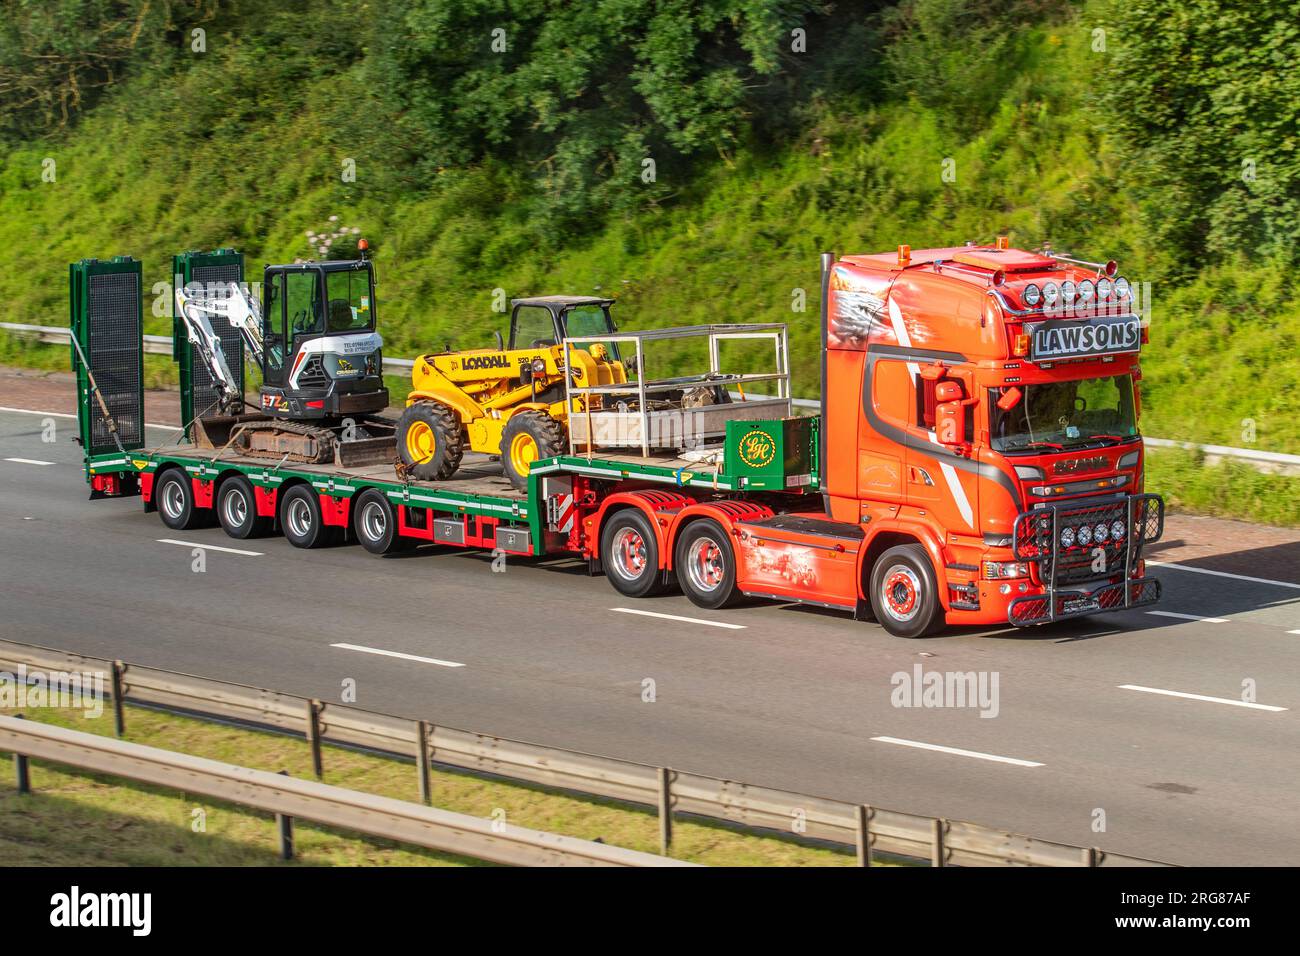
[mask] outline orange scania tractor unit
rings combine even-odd
[[[138,495],[174,530],[216,522],[237,539],[280,531],[295,547],[312,548],[343,537],[381,555],[421,545],[486,548],[507,556],[575,555],[626,597],[646,597],[676,585],[697,606],[719,610],[747,597],[840,608],[899,637],[919,637],[947,625],[1025,626],[1154,604],[1161,584],[1147,575],[1142,549],[1163,533],[1163,501],[1143,490],[1139,354],[1146,337],[1131,285],[1114,265],[1010,248],[1001,238],[996,244],[821,258],[821,415],[793,415],[787,328],[774,322],[630,330],[614,327],[606,300],[593,300],[601,321],[579,330],[547,312],[533,343],[547,358],[490,348],[469,352],[502,394],[527,394],[538,422],[560,410],[543,452],[522,459],[510,481],[490,453],[448,447],[431,432],[429,454],[457,465],[429,475],[402,466],[388,428],[367,438],[366,453],[296,461],[196,443],[144,444],[141,350],[117,347],[141,334],[140,262],[128,257],[77,262],[71,270],[73,340],[87,478],[93,498]],[[736,368],[726,361],[736,340],[774,363]],[[693,373],[682,365],[691,353],[703,364]],[[593,375],[596,360],[618,374]]]

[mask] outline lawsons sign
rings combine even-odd
[[[1032,337],[1030,360],[1036,362],[1137,352],[1140,347],[1140,320],[1135,314],[1089,321],[1041,323],[1027,325]]]

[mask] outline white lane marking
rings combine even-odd
[[[1125,689],[1153,694],[1229,705],[1273,712],[1281,712],[1289,709],[1285,707],[1267,705],[1237,700],[1148,687],[1137,685],[1126,684],[1117,686],[1121,689]]]
[[[1146,565],[1156,567],[1167,567],[1190,572],[1203,574],[1255,583],[1259,583],[1300,590],[1300,584],[1295,583],[1236,574],[1194,567],[1176,563],[1147,560]]]
[[[42,460],[31,459],[19,457],[8,457],[3,460],[8,462],[40,466],[50,466],[55,464],[55,462]]]
[[[1041,767],[1045,764],[1020,759],[949,747],[904,739],[887,736],[871,737],[871,740],[932,751],[987,760],[1025,767]]]
[[[707,620],[630,608],[616,608],[608,609],[615,612],[644,616],[731,629],[744,629],[748,626],[726,622]]]
[[[264,556],[262,552],[246,550],[175,539],[155,539],[160,543],[164,543],[192,548],[196,548],[247,556]]]
[[[1297,630],[1290,630],[1286,633],[1290,634],[1295,635],[1300,635],[1300,629],[1295,629]]]
[[[1227,619],[1166,611],[1147,611],[1149,615],[1166,617],[1194,621],[1210,623],[1227,623]]]
[[[9,412],[31,414],[57,418],[76,419],[77,414],[62,413],[5,406],[0,406],[0,412]],[[178,431],[182,429],[177,426],[145,422],[146,428],[152,428]]]
[[[412,661],[437,665],[447,667],[457,668],[466,666],[465,664],[382,649],[346,643],[331,643],[331,647]]]

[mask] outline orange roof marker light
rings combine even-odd
[[[900,267],[905,267],[909,265],[911,257],[911,252],[910,245],[900,244],[898,248],[898,263]]]
[[[1005,250],[1009,249],[1009,237],[1005,235],[1001,235],[996,238],[996,248],[999,250]]]

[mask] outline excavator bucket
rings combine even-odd
[[[335,447],[335,463],[342,468],[353,468],[392,463],[396,456],[395,438],[391,435],[379,437],[340,442]]]

